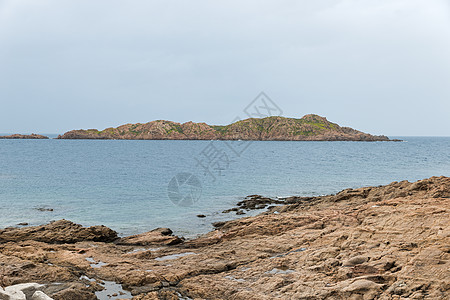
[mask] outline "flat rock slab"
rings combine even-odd
[[[32,240],[41,242],[58,244],[82,242],[83,241],[111,242],[117,239],[118,237],[116,232],[104,226],[82,227],[84,226],[62,219],[45,225],[21,228],[7,228],[0,231],[0,242],[20,242],[28,240]]]

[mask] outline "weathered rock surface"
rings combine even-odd
[[[0,242],[22,242],[28,240],[32,240],[47,243],[74,243],[82,241],[112,242],[118,238],[117,233],[114,231],[104,226],[94,226],[87,228],[66,220],[58,220],[45,225],[21,228],[7,228],[0,231]]]
[[[158,228],[156,229],[142,234],[134,235],[122,238],[116,242],[117,244],[124,245],[141,246],[160,245],[174,245],[183,242],[183,239],[172,235],[173,232],[168,228]]]
[[[116,128],[108,128],[101,131],[94,129],[69,131],[57,138],[62,139],[130,139],[159,140],[163,139],[176,140],[274,140],[311,141],[389,141],[389,138],[385,136],[375,136],[347,127],[342,127],[337,124],[330,122],[325,118],[317,115],[310,114],[299,119],[280,117],[270,117],[259,119],[252,118],[240,121],[224,126],[217,126],[200,123],[188,122],[182,124],[170,121],[158,120],[143,124],[140,123],[123,125]]]
[[[244,200],[240,201],[236,204],[238,206],[223,211],[223,213],[236,212],[236,214],[244,214],[243,210],[253,210],[264,209],[272,206],[268,205],[277,205],[297,203],[300,198],[298,197],[293,197],[273,199],[259,195],[248,195]],[[312,199],[312,197],[303,197],[302,200],[308,199]]]
[[[224,223],[215,230],[196,239],[182,241],[174,246],[166,242],[173,237],[170,230],[160,229],[144,234],[108,242],[96,242],[90,239],[60,244],[68,237],[57,238],[57,243],[48,239],[44,242],[16,233],[23,239],[0,240],[0,285],[6,286],[26,282],[36,282],[46,285],[42,292],[55,299],[96,299],[95,293],[108,286],[105,281],[115,282],[134,295],[134,299],[177,299],[181,298],[202,299],[414,299],[450,299],[450,178],[434,177],[413,183],[402,181],[384,186],[345,190],[335,195],[308,198],[290,197],[290,204],[271,208],[258,216],[239,219]],[[49,237],[54,227],[40,227],[41,235]],[[28,228],[14,229],[27,232]],[[29,235],[37,237],[33,230]]]
[[[49,139],[49,137],[37,134],[24,135],[22,134],[14,134],[12,135],[4,136],[0,136],[0,139]]]

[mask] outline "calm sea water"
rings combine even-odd
[[[412,181],[433,176],[450,176],[450,137],[398,137],[406,142],[253,142],[239,157],[222,142],[198,141],[150,141],[38,140],[0,140],[0,227],[13,226],[22,221],[34,225],[63,218],[85,225],[103,224],[116,230],[122,235],[139,233],[159,227],[170,227],[177,235],[191,236],[209,231],[212,222],[230,218],[234,215],[220,213],[247,195],[260,194],[268,196],[317,195],[335,193],[345,188],[387,184],[393,181],[408,180]],[[181,171],[196,174],[202,185],[202,195],[194,205],[187,207],[177,206],[169,200],[167,191],[170,180]],[[216,177],[215,181],[197,163],[207,164],[213,157],[217,163],[211,165],[210,172]],[[36,208],[52,208],[54,211],[40,211]],[[196,214],[205,214],[207,218],[197,218]]]

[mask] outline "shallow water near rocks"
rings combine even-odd
[[[288,269],[284,270],[276,268],[273,269],[264,273],[269,274],[290,274],[295,272],[294,270],[290,270]]]
[[[111,281],[104,281],[104,284],[100,284],[104,287],[104,290],[96,292],[95,293],[95,294],[99,300],[107,300],[126,299],[131,299],[132,297],[131,292],[129,292],[123,289],[121,285]],[[112,295],[117,295],[118,296],[114,296]]]
[[[93,268],[98,268],[108,265],[108,264],[101,261],[95,261],[93,258],[89,257],[85,259],[92,264],[89,265]]]
[[[258,194],[270,197],[298,195],[310,196],[335,193],[343,189],[387,184],[393,181],[408,180],[412,181],[439,175],[450,176],[450,137],[398,137],[406,142],[290,142],[272,141],[254,142],[239,158],[228,152],[230,163],[228,168],[217,172],[215,181],[206,173],[197,167],[201,151],[209,145],[211,141],[163,141],[29,140],[0,140],[0,228],[26,222],[30,225],[36,225],[63,218],[85,225],[105,225],[124,235],[140,233],[159,227],[169,227],[178,235],[189,237],[212,230],[211,223],[236,218],[235,213],[221,214],[223,210],[233,207],[247,195]],[[170,201],[167,194],[168,184],[173,177],[180,172],[194,173],[202,184],[202,197],[190,207],[180,207]],[[217,148],[228,149],[222,141],[213,141]],[[54,210],[37,211],[36,206]],[[206,218],[198,218],[197,214],[205,214]]]
[[[131,299],[132,297],[131,292],[124,290],[121,284],[118,284],[112,281],[103,281],[103,283],[99,282],[99,284],[105,288],[101,291],[99,291],[95,292],[95,294],[99,300],[106,300],[127,299]],[[84,275],[80,277],[80,280],[86,280],[90,282],[96,282],[96,280],[85,275]]]

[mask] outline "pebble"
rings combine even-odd
[[[364,263],[369,260],[368,259],[366,256],[355,256],[343,262],[343,266],[346,267],[350,267]]]

